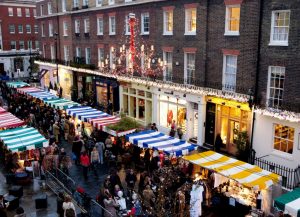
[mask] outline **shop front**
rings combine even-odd
[[[62,88],[62,97],[66,98],[67,99],[71,99],[71,93],[72,93],[71,89],[73,85],[73,75],[72,71],[70,71],[62,68],[60,69],[59,70],[59,80],[60,88]]]
[[[93,87],[92,83],[93,77],[90,75],[85,73],[77,72],[74,71],[73,74],[74,74],[73,79],[73,89],[72,87],[73,93],[73,100],[83,100],[88,101],[93,98],[92,91],[93,91]]]
[[[223,144],[220,149],[229,153],[229,154],[236,155],[237,151],[236,141],[238,138],[239,132],[247,132],[248,136],[251,134],[251,127],[252,113],[249,107],[248,103],[240,103],[235,101],[214,97],[207,97],[206,115],[205,136],[205,143],[213,146],[218,135],[220,136]]]
[[[145,126],[150,124],[151,122],[152,124],[152,93],[150,88],[149,90],[146,86],[142,85],[133,84],[122,82],[120,88],[120,96],[121,100],[120,102],[121,112],[134,119],[140,123]]]

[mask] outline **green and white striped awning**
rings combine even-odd
[[[19,88],[23,87],[30,86],[30,85],[24,82],[8,82],[6,83],[8,87],[15,88]]]
[[[45,138],[35,129],[31,127],[22,127],[18,128],[5,130],[0,132],[0,139],[8,149],[14,152],[18,151],[22,151],[34,149],[38,148],[47,147],[49,146],[49,141]]]
[[[296,189],[288,193],[282,195],[274,200],[274,207],[275,207],[280,210],[287,212],[289,214],[294,217],[300,217],[300,188],[296,188]]]
[[[60,98],[56,99],[52,99],[44,100],[44,103],[48,105],[53,108],[57,109],[61,109],[61,110],[73,107],[74,106],[79,106],[80,104],[73,101],[68,100],[63,98]]]

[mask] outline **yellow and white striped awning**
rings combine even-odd
[[[258,189],[265,189],[276,183],[277,183],[281,180],[281,176],[262,169],[260,167],[243,162],[212,151],[208,151],[206,152],[200,153],[182,157],[192,163],[198,165],[207,169],[212,170],[224,176],[234,180],[247,187]]]

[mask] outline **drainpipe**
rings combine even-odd
[[[262,30],[263,12],[263,8],[264,0],[260,0],[260,6],[259,11],[260,9],[259,18],[259,26],[258,39],[257,56],[256,71],[255,86],[254,93],[254,97],[253,101],[254,105],[258,104],[257,100],[258,96],[258,84],[259,80],[260,60],[260,51],[262,34]],[[256,116],[256,114],[257,113],[253,112],[252,126],[251,135],[250,149],[252,150],[253,146],[254,128]],[[254,106],[252,106],[252,109],[254,109]]]

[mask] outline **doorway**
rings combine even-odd
[[[205,131],[205,143],[210,145],[214,145],[215,135],[215,126],[216,108],[216,104],[208,102],[207,103],[206,110],[206,114]]]

